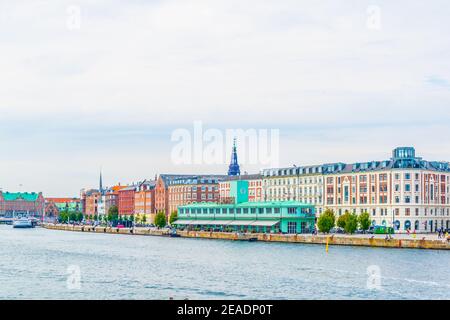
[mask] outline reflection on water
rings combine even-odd
[[[344,247],[331,247],[327,255],[323,246],[316,245],[260,243],[101,234],[81,233],[45,230],[41,228],[31,229],[14,229],[10,226],[0,226],[0,299],[170,299],[279,299],[450,299],[450,252],[445,251]],[[368,277],[367,268],[376,265],[381,272],[381,287],[377,290],[367,288]],[[74,267],[79,269],[80,285],[71,287],[68,270]]]

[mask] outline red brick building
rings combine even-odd
[[[194,175],[192,176],[187,176],[179,177],[169,180],[167,189],[168,199],[168,214],[178,210],[179,206],[193,203],[212,202],[219,202],[219,182],[227,176],[207,175]]]
[[[0,216],[5,217],[18,217],[23,216],[36,217],[41,219],[44,215],[45,209],[45,200],[42,193],[27,193],[29,192],[21,193],[0,192]]]
[[[137,186],[133,185],[132,186],[128,186],[118,191],[118,207],[119,215],[133,215],[135,210],[135,193],[137,189]]]

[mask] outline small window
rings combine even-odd
[[[271,214],[272,212],[272,208],[266,208],[266,212],[267,214]]]

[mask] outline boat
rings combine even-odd
[[[24,217],[13,221],[13,228],[33,228],[34,226],[33,222],[29,219]]]

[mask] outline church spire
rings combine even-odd
[[[102,193],[103,193],[103,187],[102,174],[102,170],[100,170],[99,186],[99,192]]]
[[[234,138],[232,153],[230,166],[229,167],[228,175],[231,176],[236,176],[240,175],[240,168],[238,162],[237,153],[236,138]]]

